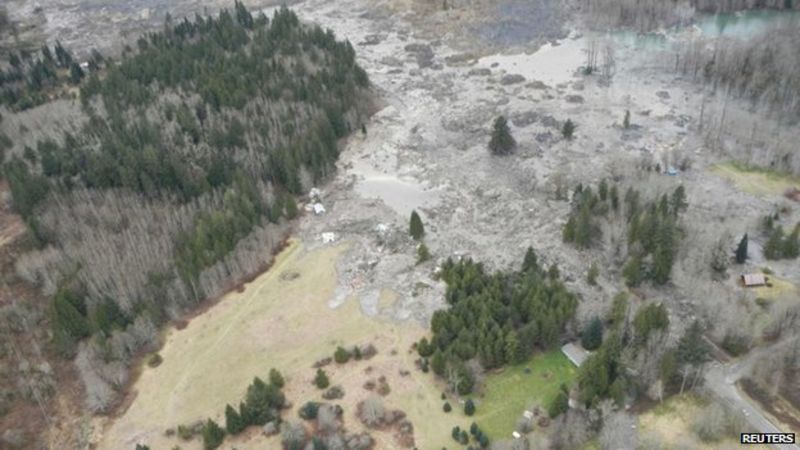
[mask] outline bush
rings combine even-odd
[[[149,367],[154,368],[159,366],[163,361],[163,359],[159,353],[154,353],[148,358],[148,362],[147,363]]]
[[[298,411],[298,416],[305,420],[312,420],[316,419],[319,409],[321,403],[309,401],[302,406]]]
[[[344,347],[338,346],[334,354],[334,360],[339,364],[343,364],[348,362],[351,356],[350,352],[348,352]]]
[[[750,347],[750,340],[747,336],[734,332],[729,331],[724,337],[721,343],[721,347],[732,356],[738,356],[747,352]]]
[[[343,387],[336,385],[331,387],[321,395],[324,399],[329,400],[340,399],[344,397],[345,393]]]
[[[446,413],[448,413],[452,411],[452,407],[450,403],[449,402],[445,402],[443,406],[443,411]]]
[[[472,399],[468,399],[465,404],[464,409],[464,413],[468,416],[472,416],[475,412],[476,408]]]

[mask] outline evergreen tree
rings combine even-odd
[[[422,243],[418,246],[417,251],[417,264],[421,264],[431,259],[431,255],[427,247],[424,243]]]
[[[551,419],[556,417],[567,411],[569,407],[569,399],[566,393],[560,390],[556,396],[553,400],[548,408],[548,414]]]
[[[316,375],[314,379],[314,383],[317,388],[322,389],[326,389],[330,383],[327,375],[325,371],[320,368],[316,371]]]
[[[737,246],[735,254],[735,259],[738,264],[744,264],[748,257],[748,237],[747,233],[745,233]]]
[[[516,146],[516,143],[510,132],[507,122],[504,116],[499,116],[494,123],[492,135],[489,144],[489,150],[496,155],[507,155],[513,152]]]
[[[520,362],[522,358],[522,352],[521,352],[519,339],[516,332],[512,331],[509,331],[505,338],[505,361],[510,364],[514,364]]]
[[[450,403],[449,402],[445,402],[443,406],[443,411],[446,413],[448,413],[452,411],[452,407]]]
[[[567,119],[564,123],[561,131],[562,135],[565,139],[570,140],[573,138],[576,127],[575,123],[571,119]]]
[[[602,322],[598,317],[594,317],[585,328],[581,336],[581,343],[584,348],[591,351],[599,348],[602,343],[603,333],[603,326]]]
[[[235,435],[239,433],[244,430],[245,426],[239,413],[232,407],[228,404],[225,409],[225,420],[226,418],[225,426],[226,432],[231,435]]]
[[[85,75],[82,69],[79,64],[73,62],[70,66],[70,82],[75,85],[79,84],[82,79],[83,79]]]
[[[782,227],[779,225],[773,228],[766,243],[764,244],[763,251],[764,257],[771,260],[780,259],[783,255],[783,243],[784,233]]]
[[[351,356],[349,352],[343,347],[339,346],[334,353],[334,360],[339,364],[343,364],[349,361]]]
[[[672,195],[671,202],[672,211],[676,215],[680,212],[685,211],[688,205],[686,199],[686,195],[684,186],[680,184],[675,190]]]
[[[274,418],[277,410],[283,407],[285,402],[285,398],[278,387],[264,383],[260,378],[256,377],[253,382],[248,388],[246,393],[244,407],[240,409],[240,414],[244,419],[245,425],[258,425],[262,426]]]
[[[587,274],[587,282],[591,285],[593,286],[597,285],[597,278],[599,274],[599,269],[596,262],[593,262]]]
[[[797,258],[800,254],[800,223],[794,229],[785,239],[783,244],[782,253],[782,257],[788,259],[792,259]]]
[[[431,345],[426,337],[423,337],[417,345],[417,350],[420,356],[424,358],[430,357],[434,353],[434,349],[432,345]]]
[[[83,302],[78,295],[67,289],[61,289],[56,295],[53,301],[52,315],[53,329],[56,334],[63,333],[72,338],[77,340],[91,335],[91,328],[89,322],[81,310],[84,309]]]
[[[269,373],[270,384],[278,388],[282,388],[284,386],[285,382],[284,378],[280,372],[276,369],[272,368]]]
[[[533,248],[529,246],[525,254],[522,267],[522,272],[537,272],[539,269],[537,256]]]
[[[423,237],[424,233],[424,227],[420,217],[414,209],[411,214],[410,218],[409,233],[414,240],[419,240]]]
[[[705,341],[703,335],[703,328],[699,321],[695,320],[687,329],[685,333],[681,338],[678,343],[676,351],[676,358],[679,365],[687,364],[694,366],[700,365],[708,360],[710,351],[708,345]]]
[[[222,444],[225,436],[225,431],[217,423],[210,419],[208,419],[202,430],[203,445],[205,450],[214,450]]]
[[[444,356],[441,350],[437,349],[431,358],[430,365],[431,368],[436,375],[442,376],[445,374],[446,366],[446,361]]]
[[[640,285],[644,278],[644,272],[641,257],[633,255],[626,264],[623,269],[623,276],[625,279],[626,285],[630,287],[636,287]]]
[[[468,399],[465,403],[464,410],[465,415],[470,416],[474,415],[476,409],[474,403],[472,399]]]

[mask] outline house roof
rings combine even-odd
[[[580,367],[590,354],[590,353],[578,345],[574,343],[568,343],[561,347],[562,353],[576,366]]]
[[[742,277],[745,286],[760,286],[765,285],[767,280],[765,275],[760,273],[755,273],[753,274],[743,274]]]

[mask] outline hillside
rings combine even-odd
[[[180,318],[207,298],[214,298],[246,278],[264,269],[285,237],[291,220],[299,215],[297,198],[334,171],[339,139],[360,127],[369,109],[369,80],[356,61],[353,47],[322,28],[302,23],[292,11],[282,8],[271,17],[253,15],[239,2],[233,11],[222,10],[218,16],[176,20],[168,17],[162,31],[146,34],[117,61],[108,59],[88,70],[80,86],[80,106],[69,119],[30,133],[17,133],[12,123],[60,106],[60,99],[10,117],[3,128],[13,141],[4,166],[15,208],[27,225],[34,248],[16,259],[16,273],[53,299],[49,314],[55,352],[75,359],[87,388],[86,404],[90,411],[106,412],[127,384],[129,363],[136,354],[158,346],[158,328],[166,321]]]

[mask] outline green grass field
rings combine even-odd
[[[756,195],[781,195],[788,189],[792,187],[800,187],[800,177],[790,175],[762,168],[754,167],[733,162],[715,165],[711,171],[717,175],[730,181],[740,190]]]
[[[556,395],[562,383],[571,384],[576,374],[576,369],[558,349],[550,352],[537,355],[527,362],[507,369],[500,374],[490,375],[487,379],[483,397],[475,399],[478,406],[474,420],[487,435],[496,440],[510,438],[517,420],[529,406],[538,405],[545,409]],[[525,368],[531,368],[531,373],[525,373]]]

